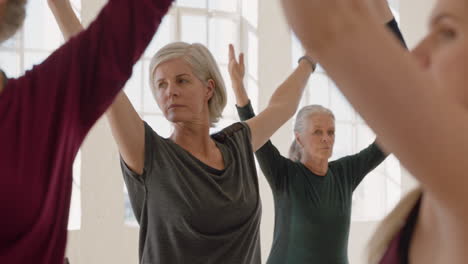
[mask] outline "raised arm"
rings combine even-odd
[[[55,18],[64,37],[65,41],[67,41],[73,36],[83,31],[83,26],[82,26],[71,5],[70,0],[48,0],[48,4]]]
[[[236,98],[236,105],[237,111],[241,121],[244,121],[253,118],[255,114],[252,107],[246,90],[244,84],[245,69],[244,58],[244,54],[240,52],[239,60],[236,59],[234,47],[231,43],[229,46],[229,67],[228,67],[232,85],[232,88]]]
[[[376,16],[379,21],[383,24],[387,23],[393,19],[393,15],[389,6],[388,0],[366,0],[370,6],[372,10],[371,10]]]
[[[244,59],[244,54],[242,53],[239,54],[239,60],[237,61],[234,48],[231,43],[229,46],[229,63],[228,67],[233,89],[236,99],[236,104],[238,107],[242,107],[246,106],[249,102],[249,98],[244,85],[245,68]]]
[[[288,165],[291,161],[281,155],[278,149],[274,146],[269,139],[266,143],[256,150],[255,155],[263,173],[273,190],[278,190],[284,188],[287,181],[287,173]],[[243,121],[256,117],[243,83],[245,65],[244,67],[243,53],[241,53],[237,62],[234,49],[231,44],[229,50],[229,71],[237,104],[236,106],[239,117]]]
[[[144,124],[140,117],[123,91],[121,91],[116,98],[107,112],[107,116],[111,127],[112,133],[117,143],[121,155],[128,167],[138,174],[142,175],[144,164]],[[48,0],[49,5],[63,34],[66,41],[83,30],[82,26],[73,10],[69,0]]]
[[[252,141],[252,146],[255,152],[256,151],[267,142],[272,135],[287,121],[293,116],[296,111],[310,75],[315,68],[315,63],[314,65],[303,58],[300,62],[298,66],[290,76],[276,90],[273,94],[268,105],[265,110],[255,117],[245,122],[250,126]]]
[[[144,123],[126,95],[122,90],[119,94],[114,102],[110,107],[106,114],[110,124],[113,136],[116,142],[123,160],[131,170],[139,175],[143,174],[145,158],[145,132]]]
[[[459,202],[466,197],[468,163],[462,161],[468,151],[468,122],[461,122],[466,119],[467,112],[461,104],[442,91],[429,73],[423,71],[414,59],[388,32],[384,30],[370,13],[369,8],[361,1],[291,0],[282,0],[288,20],[306,48],[314,55],[350,101],[378,134],[386,147],[398,157],[403,164],[420,180],[426,191],[430,192],[437,201],[466,217],[468,213],[464,204]],[[372,59],[362,60],[367,57]]]

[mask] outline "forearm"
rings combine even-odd
[[[117,144],[120,153],[123,159],[130,169],[138,174],[142,174],[144,166],[144,124],[140,117],[123,91],[118,94],[115,100],[106,113],[111,129],[114,138]]]
[[[377,137],[374,142],[374,144],[376,144],[379,149],[386,155],[384,156],[387,156],[391,154],[384,145],[382,141],[381,141],[379,137]]]
[[[389,5],[388,0],[369,0],[374,10],[374,12],[378,18],[379,21],[383,24],[388,22],[392,20],[393,18],[393,14],[391,10]]]
[[[240,82],[237,82],[237,83],[233,81],[233,88],[236,99],[236,104],[238,107],[242,107],[246,106],[249,102],[249,98],[244,85],[241,80]]]
[[[251,104],[249,100],[244,106],[240,107],[241,106],[236,106],[236,109],[238,113],[240,120],[243,121],[250,119],[256,116],[254,112]]]
[[[71,5],[69,1],[55,1],[49,0],[48,3],[51,10],[55,18],[64,37],[65,41],[66,41],[75,35],[83,30],[83,26],[82,26]]]
[[[284,83],[277,89],[273,95],[267,108],[257,116],[247,121],[247,123],[250,127],[252,136],[252,145],[255,152],[288,120],[292,117],[297,109],[299,102],[312,70],[312,68],[310,64],[304,60],[301,60],[300,64]]]
[[[301,60],[298,66],[295,70],[276,90],[273,94],[268,104],[267,108],[273,108],[280,109],[277,113],[281,116],[285,116],[287,121],[296,111],[302,96],[302,94],[306,86],[311,73],[312,73],[312,69],[311,64],[304,60]]]

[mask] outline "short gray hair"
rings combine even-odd
[[[334,121],[335,117],[332,111],[329,109],[320,105],[310,105],[302,108],[297,114],[295,123],[294,128],[294,133],[302,133],[307,126],[306,122],[309,117],[316,114],[326,114],[331,116]],[[300,161],[302,157],[302,149],[295,138],[290,147],[289,152],[289,158],[294,161]]]
[[[0,43],[4,42],[14,35],[23,24],[26,14],[25,9],[26,1],[22,0],[7,0],[4,6],[3,15],[1,12],[0,15],[2,16],[0,19]]]
[[[181,58],[187,62],[192,69],[193,73],[198,79],[206,84],[209,80],[213,80],[215,84],[214,92],[208,103],[210,118],[210,125],[213,126],[218,122],[226,105],[227,100],[225,84],[216,61],[210,51],[203,45],[198,43],[190,44],[183,42],[175,42],[165,46],[158,51],[151,60],[150,69],[150,86],[154,96],[155,94],[155,85],[154,74],[157,67],[163,63],[173,59]]]

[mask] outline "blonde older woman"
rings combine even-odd
[[[152,60],[150,68],[150,85],[157,103],[166,118],[175,128],[170,138],[162,138],[149,125],[142,121],[124,94],[120,95],[107,113],[122,159],[122,169],[136,217],[140,225],[140,263],[260,263],[259,229],[261,210],[261,203],[259,197],[258,182],[253,154],[276,130],[294,114],[306,83],[314,67],[313,63],[302,61],[294,72],[274,93],[267,108],[258,117],[243,123],[236,123],[211,136],[208,131],[219,119],[226,103],[226,93],[223,80],[213,57],[203,45],[178,42],[167,45],[156,53]],[[69,28],[68,36],[79,30],[80,26],[76,19],[71,24],[65,8],[54,8],[61,24]]]

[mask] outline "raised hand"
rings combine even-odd
[[[244,54],[240,53],[237,61],[234,48],[231,43],[229,46],[229,63],[228,68],[234,92],[236,97],[236,101],[238,106],[244,106],[248,103],[249,99],[247,93],[243,84],[244,77],[245,75]]]
[[[238,83],[242,83],[245,75],[244,54],[242,53],[239,54],[239,58],[237,62],[234,48],[232,44],[230,44],[229,47],[229,65],[228,67],[230,76],[234,85],[234,82]]]

